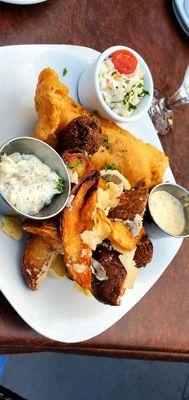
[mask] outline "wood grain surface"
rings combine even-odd
[[[48,0],[47,2],[30,6],[15,6],[0,2],[0,45],[48,43],[59,43],[89,46],[101,51],[110,46],[120,44],[130,46],[142,55],[146,60],[153,74],[155,85],[165,94],[171,94],[179,85],[189,61],[189,44],[187,38],[179,26],[172,10],[172,2],[168,0],[116,0]],[[159,280],[140,302],[117,323],[104,333],[88,341],[72,345],[53,342],[44,338],[36,333],[24,323],[7,302],[3,296],[0,297],[0,353],[39,351],[59,351],[88,354],[127,357],[159,359],[189,360],[189,240],[185,240],[179,252],[166,271]],[[170,158],[170,163],[177,181],[189,189],[189,106],[184,106],[175,111],[174,129],[171,134],[162,138],[162,143],[165,151]]]

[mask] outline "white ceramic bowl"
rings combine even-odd
[[[83,71],[79,80],[78,87],[78,96],[81,103],[84,107],[92,111],[97,111],[101,117],[112,120],[118,122],[128,122],[135,121],[139,119],[148,112],[152,101],[153,95],[153,82],[152,78],[151,73],[145,61],[137,52],[130,48],[125,46],[113,46],[104,51],[100,56]],[[132,52],[136,57],[145,73],[144,80],[144,89],[149,91],[150,95],[142,98],[135,111],[131,115],[127,117],[123,117],[115,113],[106,103],[102,96],[99,86],[99,81],[98,77],[101,64],[105,59],[117,50],[128,50]]]

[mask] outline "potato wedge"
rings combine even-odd
[[[135,239],[131,232],[128,229],[121,221],[111,221],[99,207],[97,210],[97,215],[100,220],[105,224],[109,226],[110,228],[109,238],[111,242],[117,246],[123,251],[130,251],[134,249],[136,245],[135,243]]]
[[[38,236],[34,236],[27,241],[25,249],[23,254],[22,261],[22,269],[23,275],[27,284],[33,291],[37,290],[42,281],[46,278],[52,261],[56,254],[43,240],[43,239]]]
[[[69,276],[83,287],[90,290],[91,286],[91,272],[90,268],[91,260],[91,248],[81,240],[81,233],[86,230],[91,228],[93,225],[92,215],[96,206],[97,198],[97,192],[100,174],[97,170],[84,179],[80,184],[76,186],[76,189],[73,193],[75,196],[72,202],[72,208],[65,208],[61,222],[61,227],[64,250],[64,256]]]
[[[64,259],[64,256],[58,253],[52,261],[49,271],[49,275],[50,275],[56,279],[61,279],[65,277],[66,275],[66,267]]]
[[[63,248],[59,229],[55,222],[51,221],[45,221],[41,222],[30,220],[26,220],[22,225],[22,229],[34,235],[37,235],[44,240],[45,243],[48,244],[51,249],[61,254],[63,254]]]

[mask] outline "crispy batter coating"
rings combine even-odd
[[[97,152],[102,142],[102,132],[100,127],[98,123],[91,117],[81,116],[74,119],[61,131],[57,134],[58,140],[58,151],[61,153],[66,150],[68,150],[76,147],[80,148],[85,151],[89,154],[93,154]]]
[[[114,163],[119,171],[124,174],[131,184],[134,184],[140,180],[145,179],[147,187],[150,188],[161,182],[165,170],[168,165],[168,159],[163,152],[159,151],[151,145],[143,142],[111,121],[104,120],[93,114],[93,117],[101,127],[102,131],[102,135],[105,140],[103,144],[93,156],[92,161],[96,169],[103,169],[105,164],[110,164]],[[49,68],[47,68],[40,73],[35,96],[35,104],[37,113],[39,120],[34,133],[34,136],[49,143],[55,147],[57,143],[57,134],[65,128],[70,121],[77,117],[84,115],[91,116],[92,114],[79,105],[75,104],[73,100],[68,95],[68,89],[64,84],[59,81],[57,73]]]

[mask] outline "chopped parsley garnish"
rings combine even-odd
[[[64,68],[62,74],[63,78],[68,72],[67,68]]]
[[[68,169],[73,169],[75,167],[69,162],[66,163]]]
[[[143,90],[141,94],[140,92],[138,95],[139,98],[141,98],[147,95],[151,95],[150,94],[148,90]]]
[[[124,97],[123,99],[117,101],[113,101],[110,103],[123,103],[125,106],[126,103],[129,99],[130,92],[128,92]]]
[[[104,137],[102,142],[102,146],[107,147],[105,148],[109,148],[109,146],[108,137]]]
[[[117,71],[113,71],[111,74],[111,76],[115,76],[113,75],[117,74]]]
[[[129,83],[129,80],[125,80],[126,83]]]
[[[109,170],[113,170],[116,169],[116,164],[114,163],[111,164],[105,163],[104,167],[105,171]]]
[[[141,81],[137,86],[138,88],[142,88],[143,87],[143,83]]]
[[[64,189],[64,180],[60,178],[60,180],[59,178],[57,182],[56,183],[56,189],[62,193],[63,193]]]
[[[129,102],[128,105],[128,109],[129,111],[134,110],[138,107]]]

